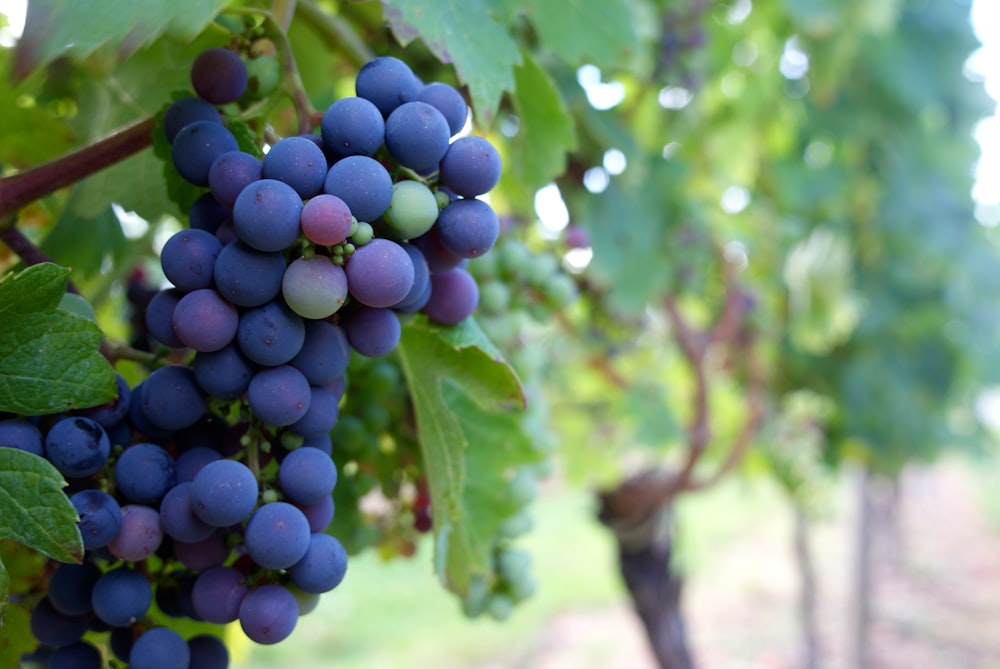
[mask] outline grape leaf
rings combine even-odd
[[[118,218],[108,204],[92,218],[82,216],[77,210],[80,191],[74,188],[55,226],[42,242],[41,249],[51,259],[64,266],[72,267],[76,278],[87,278],[101,273],[103,266],[109,261],[112,267],[127,266],[126,260],[130,249]]]
[[[484,0],[443,0],[434,4],[416,0],[383,0],[385,18],[396,39],[405,46],[418,37],[425,42],[433,54],[443,62],[453,64],[459,79],[468,86],[475,114],[480,123],[487,126],[491,123],[503,93],[514,89],[513,67],[521,62],[521,55],[511,36],[495,19]]]
[[[514,0],[504,3],[511,15],[522,14],[528,17],[537,32],[544,47],[551,50],[568,63],[579,66],[588,60],[600,67],[619,65],[639,50],[638,38],[635,29],[636,22],[628,0],[603,0],[596,2],[589,0],[565,0],[559,3],[548,0]]]
[[[406,325],[397,351],[411,392],[430,490],[437,540],[436,559],[439,575],[453,591],[465,595],[472,574],[488,574],[490,550],[496,527],[511,509],[492,503],[502,486],[495,482],[509,468],[530,460],[530,444],[520,429],[518,407],[523,407],[524,397],[520,382],[471,318],[452,328],[437,328],[421,318]]]
[[[3,630],[7,609],[9,592],[10,588],[10,579],[2,560],[0,560],[0,630]],[[2,653],[3,641],[9,642],[9,639],[4,639],[0,631],[0,653]]]
[[[227,0],[175,0],[171,3],[157,0],[134,0],[127,2],[116,0],[32,0],[28,5],[24,32],[16,47],[14,63],[14,77],[19,81],[35,70],[64,55],[83,59],[102,46],[117,48],[127,54],[152,42],[164,32],[185,41],[194,37],[210,22]]]
[[[16,275],[5,277],[0,283],[0,410],[29,415],[38,415],[97,405],[113,398],[116,392],[115,374],[111,364],[98,352],[103,337],[100,329],[90,320],[58,309],[58,303],[65,291],[69,270],[50,263],[44,263],[29,267]]]
[[[10,539],[61,562],[81,562],[84,551],[82,540],[76,524],[77,512],[63,490],[66,482],[54,466],[42,457],[17,449],[0,447],[0,538]]]
[[[533,198],[535,191],[563,172],[566,164],[566,153],[577,147],[573,118],[568,112],[557,88],[549,76],[529,54],[525,54],[523,64],[515,69],[516,88],[514,102],[518,118],[518,131],[510,141],[511,151],[511,170],[505,170],[504,175],[515,177],[522,192]]]
[[[0,599],[0,629],[0,667],[19,667],[21,657],[35,649],[38,645],[30,630],[30,612],[23,603],[12,603],[9,607],[4,599]],[[4,569],[0,562],[0,570]]]

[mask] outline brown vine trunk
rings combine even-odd
[[[683,579],[672,567],[673,539],[672,505],[666,503],[639,517],[617,515],[605,496],[602,500],[601,518],[614,535],[618,546],[619,568],[636,612],[642,623],[655,658],[660,669],[695,669],[689,648],[685,623],[680,604]]]

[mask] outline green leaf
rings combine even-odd
[[[122,265],[130,249],[117,217],[106,201],[103,209],[91,217],[79,211],[81,190],[74,188],[55,226],[42,242],[41,249],[51,259],[64,266],[71,267],[78,277],[87,278],[101,273],[103,264],[108,261],[115,267]]]
[[[15,78],[19,80],[62,55],[82,59],[104,46],[118,49],[127,54],[153,41],[165,32],[182,40],[189,40],[199,33],[225,4],[226,0],[174,0],[168,3],[157,0],[89,0],[85,3],[74,0],[32,0],[28,5],[25,28],[16,48],[14,67]]]
[[[63,490],[66,482],[54,466],[42,457],[14,448],[0,448],[0,538],[10,539],[61,562],[81,562],[84,548],[77,524],[77,512]]]
[[[521,190],[533,196],[534,191],[565,171],[567,152],[577,147],[573,119],[568,112],[557,88],[549,76],[529,54],[524,54],[523,64],[515,69],[516,87],[514,101],[519,121],[517,134],[510,140],[511,154],[511,170],[505,170],[505,177],[516,177]]]
[[[512,369],[505,363],[471,318],[452,328],[438,328],[419,318],[404,326],[403,337],[397,350],[411,393],[431,496],[437,541],[436,558],[439,574],[452,590],[463,595],[473,574],[488,574],[489,556],[496,527],[511,509],[491,503],[502,488],[494,480],[508,469],[529,460],[530,446],[520,429],[519,413],[511,411],[524,405],[523,389]]]
[[[7,667],[18,667],[20,659],[23,655],[37,648],[38,643],[34,638],[30,629],[30,612],[23,604],[15,603],[7,607],[0,619],[0,666]]]
[[[42,263],[28,268],[16,275],[5,277],[0,283],[0,410],[31,415],[54,413],[100,404],[114,398],[116,390],[115,374],[111,364],[98,352],[103,337],[100,329],[90,320],[58,309],[59,301],[64,293],[69,270],[50,263]]]
[[[396,39],[404,46],[418,38],[424,41],[433,54],[444,63],[453,63],[459,80],[468,86],[477,119],[484,125],[490,124],[504,92],[513,90],[515,84],[513,67],[521,62],[521,55],[511,36],[495,19],[484,0],[442,0],[433,4],[419,0],[383,0],[385,17]]]
[[[639,46],[630,4],[627,0],[603,0],[596,2],[589,0],[565,0],[559,3],[548,0],[516,0],[506,3],[512,14],[524,14],[531,22],[545,48],[550,49],[571,65],[578,65],[588,61],[600,67],[614,66],[627,60],[635,54]]]
[[[2,560],[0,560],[0,629],[4,628],[5,619],[7,611],[10,586],[10,579]],[[3,641],[9,641],[9,639],[4,639],[0,630],[0,649],[2,649]]]

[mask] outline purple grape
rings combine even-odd
[[[192,481],[196,474],[205,466],[210,463],[222,459],[222,455],[216,450],[211,448],[196,446],[179,454],[175,462],[175,466],[178,484]]]
[[[231,344],[217,351],[197,353],[191,365],[198,386],[210,396],[223,399],[235,399],[245,393],[256,367],[241,353],[237,346]]]
[[[359,248],[350,257],[345,268],[350,294],[361,303],[370,307],[389,307],[406,297],[414,283],[414,267],[409,255],[399,244],[387,239],[377,238]]]
[[[282,365],[275,367],[269,367],[258,371],[251,380],[247,394],[249,404],[256,417],[268,424],[276,426],[285,426],[290,425],[301,419],[308,411],[311,399],[311,389],[305,376],[297,369],[289,365]]]
[[[299,222],[303,205],[301,197],[292,187],[281,181],[265,178],[249,184],[238,196],[233,206],[233,221],[238,237],[252,247],[262,251],[281,251],[294,244],[298,237],[300,230]]]
[[[313,386],[311,390],[311,397],[308,409],[302,418],[289,426],[290,430],[304,437],[315,437],[330,432],[338,420],[339,414],[339,398],[328,388],[321,386]]]
[[[126,567],[119,567],[104,573],[95,584],[92,596],[92,603],[95,614],[104,622],[114,627],[122,627],[129,626],[145,616],[152,602],[152,589],[150,583],[142,573]]]
[[[280,294],[282,278],[286,268],[286,262],[282,253],[278,251],[271,252],[259,251],[240,240],[236,240],[223,247],[215,263],[214,278],[216,288],[223,297],[233,304],[243,307],[256,307],[268,303]]]
[[[316,533],[324,532],[331,522],[335,514],[335,504],[332,496],[325,496],[316,503],[304,505],[297,505],[306,517],[309,523],[311,532]]]
[[[278,472],[278,483],[286,498],[297,505],[305,505],[314,504],[331,495],[337,481],[337,470],[331,458],[318,449],[300,447],[287,455],[281,463]]]
[[[494,146],[485,138],[474,136],[466,136],[455,140],[449,147],[440,164],[440,180],[443,185],[464,198],[472,198],[487,193],[498,183],[502,169],[500,155]]]
[[[208,186],[208,177],[211,166],[219,156],[228,152],[238,150],[238,144],[232,133],[224,126],[217,122],[203,121],[196,121],[183,127],[174,138],[171,147],[172,162],[180,176],[191,184],[204,187]]]
[[[178,289],[187,292],[211,287],[213,281],[214,261],[223,247],[214,235],[204,230],[188,229],[177,232],[168,239],[161,251],[161,265],[165,275]]]
[[[191,83],[197,95],[215,105],[224,105],[238,100],[246,90],[248,75],[245,64],[237,54],[224,48],[210,48],[199,54],[192,63],[190,74]]]
[[[202,572],[195,581],[192,592],[194,608],[200,617],[205,621],[216,624],[225,624],[238,620],[240,605],[243,598],[249,590],[245,576],[233,567],[217,566]]]
[[[215,235],[222,225],[231,220],[232,213],[231,208],[220,204],[209,191],[198,197],[192,205],[188,213],[189,228],[203,230]]]
[[[298,605],[293,594],[280,585],[266,584],[253,589],[244,598],[240,606],[239,620],[244,633],[252,640],[261,644],[273,644],[282,641],[292,633],[298,621]]]
[[[0,447],[7,447],[16,448],[39,456],[43,456],[43,434],[39,428],[23,419],[15,418],[0,421]]]
[[[478,286],[474,278],[464,269],[456,268],[447,272],[431,274],[431,296],[424,308],[424,312],[432,322],[444,325],[453,325],[459,323],[474,312],[478,304]]]
[[[263,178],[274,179],[285,183],[292,187],[302,199],[306,199],[318,194],[323,188],[327,172],[327,163],[325,155],[316,143],[303,137],[292,136],[283,138],[273,144],[263,160]]]
[[[438,226],[434,225],[427,233],[409,241],[423,253],[431,273],[446,271],[457,267],[463,262],[464,258],[446,248],[441,238]]]
[[[206,407],[204,394],[199,387],[190,368],[182,365],[169,365],[155,370],[142,382],[139,400],[143,415],[158,428],[171,431],[183,429],[196,423],[205,411]]]
[[[231,550],[226,541],[226,533],[222,530],[218,530],[205,540],[197,542],[188,543],[174,540],[173,545],[174,557],[190,570],[200,572],[223,564],[229,557]]]
[[[409,243],[402,243],[402,247],[409,255],[414,268],[414,282],[410,290],[404,298],[392,306],[392,310],[402,313],[412,313],[420,309],[426,301],[426,296],[429,296],[430,274],[429,266],[423,253],[416,245]]]
[[[338,161],[330,169],[325,180],[324,193],[339,197],[347,204],[354,217],[361,221],[367,222],[374,221],[383,214],[390,204],[393,191],[393,181],[385,167],[377,161],[367,156],[349,156]]]
[[[205,465],[195,476],[191,483],[190,494],[193,511],[201,520],[215,527],[227,527],[240,522],[249,516],[256,505],[258,496],[258,483],[252,471],[245,465],[234,460],[224,459]]]
[[[311,385],[316,386],[327,384],[342,376],[346,370],[350,359],[350,347],[342,328],[323,320],[306,320],[305,325],[305,334],[302,348],[289,364],[301,371]]]
[[[77,615],[73,616],[62,613],[55,608],[48,597],[43,597],[33,608],[30,615],[30,629],[33,637],[39,642],[46,645],[58,647],[72,644],[80,640],[88,628],[89,620],[87,615]]]
[[[340,197],[324,193],[311,198],[304,206],[300,218],[300,226],[304,235],[311,241],[317,244],[325,246],[332,246],[345,241],[352,227],[353,215],[348,206]]]
[[[441,211],[435,226],[443,245],[452,253],[465,258],[474,258],[488,251],[495,243],[499,234],[499,221],[492,207],[486,202],[476,199],[461,199],[450,203]]]
[[[237,339],[241,352],[255,363],[267,366],[275,366],[287,363],[297,355],[304,343],[305,329],[303,319],[283,302],[276,300],[260,307],[249,309],[241,315],[237,331]]]
[[[304,592],[318,594],[328,592],[338,586],[345,576],[347,567],[347,553],[341,543],[330,534],[315,533],[310,536],[309,546],[304,557],[288,570],[294,584]]]
[[[89,418],[79,417],[64,418],[50,428],[45,438],[44,451],[48,460],[67,478],[82,478],[101,471],[110,453],[110,441],[104,429],[97,423]]]
[[[359,71],[356,77],[355,87],[357,96],[371,101],[379,110],[383,117],[388,117],[396,107],[415,98],[422,86],[421,82],[406,63],[394,57],[382,56],[368,61]]]
[[[246,526],[244,536],[247,553],[254,562],[265,569],[287,569],[303,558],[308,548],[311,534],[308,521],[302,511],[293,505],[285,502],[273,502],[259,507],[250,518]]]
[[[168,289],[157,292],[148,303],[145,312],[145,320],[146,328],[153,337],[163,345],[173,348],[179,348],[184,346],[183,342],[178,338],[173,328],[173,315],[177,304],[184,295],[182,291],[175,289]]]
[[[191,482],[180,482],[168,491],[161,502],[159,511],[161,524],[165,533],[173,539],[188,543],[203,541],[213,534],[216,528],[206,523],[194,514],[190,496]]]
[[[208,178],[208,185],[212,195],[219,204],[231,210],[240,192],[250,184],[262,178],[262,164],[260,160],[251,154],[239,150],[222,154],[215,160],[210,168]]]
[[[352,155],[372,156],[380,147],[384,138],[385,122],[381,112],[372,102],[362,97],[349,97],[339,99],[328,107],[322,118],[321,131],[324,144],[331,153],[340,158]]]
[[[178,338],[188,347],[200,352],[208,352],[220,350],[232,342],[235,336],[239,320],[237,308],[227,301],[214,288],[204,288],[187,293],[178,302],[173,314],[173,327]]]
[[[115,463],[115,479],[118,493],[132,503],[154,505],[175,485],[176,477],[173,458],[160,446],[150,443],[137,443],[126,448]]]
[[[91,597],[93,588],[102,572],[93,562],[87,561],[80,564],[59,564],[53,572],[49,580],[48,591],[48,597],[52,606],[58,611],[69,616],[75,616],[84,615],[92,611]]]
[[[423,174],[433,172],[448,150],[451,133],[446,119],[436,108],[427,103],[414,101],[405,103],[393,110],[386,120],[385,129],[385,146],[389,153],[399,164]]]
[[[439,82],[433,82],[423,86],[417,93],[416,100],[434,106],[445,117],[452,137],[463,129],[468,118],[469,110],[467,103],[458,90],[447,84]]]
[[[121,525],[121,511],[119,503],[110,495],[102,491],[96,490],[83,490],[72,495],[70,499],[80,518],[78,525],[85,549],[90,550],[104,547],[116,537]]]
[[[200,98],[191,96],[176,100],[169,105],[165,111],[162,122],[162,128],[168,142],[172,142],[177,133],[185,126],[196,121],[204,121],[221,123],[222,118],[215,106]]]
[[[129,655],[129,669],[189,669],[190,661],[190,652],[187,643],[179,633],[166,627],[156,627],[148,630],[140,635],[135,641]]]
[[[121,525],[118,535],[108,544],[108,548],[113,555],[119,559],[131,562],[138,562],[147,558],[157,551],[163,541],[163,532],[159,513],[151,507],[135,504],[121,506]]]
[[[46,669],[100,669],[104,664],[99,650],[91,643],[83,641],[78,642],[56,649],[49,658]]]
[[[381,357],[391,352],[398,344],[401,334],[401,327],[397,316],[391,309],[363,307],[351,314],[344,327],[349,342],[354,350],[367,357]]]
[[[80,410],[77,415],[89,418],[93,420],[109,431],[116,426],[121,424],[127,417],[131,400],[131,390],[126,379],[120,374],[116,373],[116,398],[104,404]],[[0,439],[0,445],[4,441]]]
[[[191,657],[189,669],[228,669],[229,663],[229,653],[223,641],[217,636],[203,634],[192,637],[188,641]]]

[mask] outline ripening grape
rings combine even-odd
[[[286,270],[282,282],[282,295],[287,305],[295,312],[304,318],[315,319],[327,318],[339,310],[347,298],[348,288],[346,274],[340,266],[334,264],[328,256],[314,255],[309,257],[301,257],[292,262]]]
[[[457,268],[444,272],[431,274],[431,295],[423,310],[431,321],[444,325],[453,325],[459,323],[474,312],[478,304],[478,287],[474,278],[465,270],[461,268]]]
[[[215,105],[223,105],[238,100],[246,89],[248,77],[246,67],[238,55],[231,51],[221,48],[212,48],[204,51],[195,58],[191,68],[191,83],[198,96]]]
[[[392,197],[389,206],[383,215],[387,230],[387,236],[397,240],[407,240],[420,236],[429,230],[438,217],[439,209],[433,192],[426,186],[418,181],[404,180],[394,184]]]
[[[371,307],[389,307],[406,297],[412,287],[414,279],[414,268],[409,255],[400,245],[390,240],[377,238],[356,250],[349,260],[345,268],[349,289],[352,296],[364,305]]]
[[[352,226],[353,215],[347,204],[341,198],[324,193],[311,198],[304,204],[300,219],[300,224],[303,234],[311,241],[322,246],[331,246],[344,242],[349,234]]]

